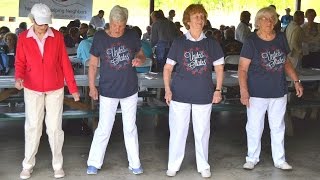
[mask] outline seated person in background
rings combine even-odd
[[[147,32],[143,34],[143,38],[141,38],[150,42],[151,30],[151,26],[147,26],[146,28]]]
[[[234,33],[233,29],[230,28],[226,30],[224,36],[225,36],[225,40],[222,44],[222,48],[225,56],[232,55],[240,55],[241,50],[242,46],[242,44],[241,42],[236,40],[235,37],[235,31]]]
[[[218,41],[218,42],[220,45],[221,46],[223,42],[222,34],[220,30],[215,30],[214,32],[213,30],[213,35],[212,35],[215,40]]]
[[[85,65],[85,63],[90,57],[90,50],[92,45],[93,39],[93,37],[96,31],[95,29],[89,29],[87,33],[87,39],[82,40],[79,45],[77,49],[77,58],[80,59],[81,59],[82,64]]]
[[[141,40],[142,48],[142,49],[146,58],[152,58],[152,49],[150,44],[147,40],[143,39]],[[142,34],[142,33],[141,29],[137,26],[135,26],[131,28],[136,31],[138,34],[139,38],[141,38]]]
[[[17,36],[22,32],[26,30],[27,30],[27,23],[26,22],[22,22],[18,25],[20,26],[15,30],[15,33]]]
[[[150,42],[144,39],[142,39],[141,42],[141,47],[144,54],[147,59],[146,60],[143,64],[138,67],[136,67],[136,71],[139,73],[142,73],[149,72],[152,66],[152,64],[151,63],[151,67],[147,65],[149,64],[146,64],[151,62],[148,62],[148,58],[150,60],[152,57],[152,50]],[[137,26],[135,26],[131,28],[136,31],[138,33],[138,37],[141,38],[142,34],[142,33],[141,29]]]
[[[7,57],[8,47],[5,45],[1,45],[0,48],[0,75],[4,75],[7,74],[8,70],[9,72],[8,63],[8,55]]]
[[[75,19],[73,20],[74,22],[74,27],[80,28],[81,24],[81,21],[79,19]]]
[[[225,57],[232,55],[240,55],[240,54],[242,47],[243,44],[235,39],[235,33],[233,29],[230,28],[226,30],[224,36],[225,34],[225,41],[223,41],[222,46],[222,47]],[[238,64],[237,64],[232,60],[230,61],[233,61],[229,63],[228,60],[231,60],[226,58],[225,60],[225,64],[224,69],[227,70],[238,70]]]
[[[5,42],[8,47],[8,53],[7,51],[8,59],[8,67],[10,68],[14,68],[14,64],[16,51],[17,41],[17,35],[13,33],[9,32],[10,33],[7,33],[4,37]]]
[[[1,27],[0,28],[0,45],[5,45],[4,39],[4,35],[9,32],[10,32],[10,29],[8,27],[4,26],[3,26]]]
[[[81,36],[80,38],[80,33],[79,28],[75,27],[71,27],[69,31],[70,36],[72,39],[76,47],[77,47],[82,40]]]
[[[82,39],[87,39],[87,33],[89,28],[88,24],[84,23],[82,23],[79,28],[79,32]]]
[[[0,74],[3,75],[3,74],[6,75],[9,73],[10,68],[13,68],[14,66],[15,52],[16,50],[17,38],[16,34],[9,32],[5,34],[3,39],[5,43],[4,45],[1,45],[0,54]]]
[[[215,38],[213,36],[213,32],[219,30],[215,28],[209,28],[205,30],[204,33],[206,37],[208,37]]]
[[[317,15],[316,11],[313,9],[307,9],[305,13],[305,17],[307,18],[307,23],[303,24],[302,27],[304,34],[304,39],[303,37],[305,49],[304,50],[304,55],[302,61],[302,67],[305,68],[320,68],[320,60],[319,62],[320,56],[320,24],[314,21],[314,20]]]
[[[59,31],[63,34],[64,38],[64,42],[66,47],[69,48],[75,47],[75,45],[73,41],[73,40],[69,34],[67,27],[63,26],[61,27],[60,27]]]

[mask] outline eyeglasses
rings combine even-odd
[[[274,23],[276,21],[272,18],[262,17],[261,20],[265,22],[269,22]]]

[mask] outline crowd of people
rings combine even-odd
[[[205,7],[200,4],[191,4],[184,10],[182,22],[187,31],[184,35],[179,28],[183,27],[179,21],[173,22],[176,12],[171,9],[167,18],[161,9],[151,13],[152,24],[146,28],[144,35],[139,27],[127,25],[129,9],[116,5],[111,10],[106,24],[103,9],[87,24],[75,19],[58,30],[48,27],[52,22],[52,12],[46,4],[37,3],[31,9],[29,16],[32,24],[30,28],[23,21],[13,34],[7,27],[0,27],[0,40],[1,50],[0,73],[7,74],[11,68],[15,68],[15,87],[24,91],[26,117],[25,128],[25,156],[22,164],[21,179],[30,179],[36,162],[35,158],[39,144],[44,119],[47,126],[47,132],[52,153],[52,163],[55,178],[64,178],[62,149],[64,138],[62,127],[62,119],[64,88],[64,80],[75,101],[79,101],[80,97],[71,64],[68,57],[67,48],[77,48],[77,56],[83,64],[88,63],[89,95],[93,100],[99,100],[99,123],[93,138],[87,163],[87,175],[97,174],[102,167],[113,125],[118,104],[121,103],[124,139],[127,153],[129,171],[137,175],[144,172],[140,161],[138,135],[136,123],[136,117],[138,94],[138,80],[135,67],[142,65],[147,58],[154,59],[156,70],[163,72],[165,101],[169,107],[169,127],[170,131],[168,164],[166,175],[171,177],[176,175],[180,169],[183,160],[190,119],[192,120],[195,142],[197,171],[205,178],[212,176],[208,160],[210,129],[210,123],[212,104],[221,102],[225,65],[224,57],[231,55],[240,55],[238,69],[241,102],[247,109],[247,123],[246,127],[248,151],[243,169],[253,169],[260,160],[261,142],[265,116],[267,112],[269,121],[273,162],[275,167],[284,170],[291,170],[292,166],[288,164],[285,157],[284,140],[285,127],[284,122],[288,94],[286,76],[291,78],[298,97],[303,96],[303,88],[295,70],[301,66],[306,67],[319,65],[313,61],[320,55],[320,25],[314,22],[316,11],[310,8],[305,13],[297,10],[292,17],[288,7],[285,14],[280,20],[274,4],[260,9],[254,17],[254,28],[251,22],[251,14],[248,10],[241,13],[238,27],[221,25],[220,29],[212,28]],[[212,71],[216,72],[216,82],[212,83]],[[94,82],[99,73],[99,88]],[[303,46],[307,47],[307,54],[303,54]],[[309,21],[304,24],[304,16]]]

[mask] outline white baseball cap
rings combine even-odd
[[[36,3],[38,4],[34,4],[29,15],[30,18],[34,19],[35,23],[39,25],[48,24],[52,24],[52,13],[50,9],[47,5],[40,3]]]

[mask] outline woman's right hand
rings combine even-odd
[[[241,103],[247,107],[249,107],[250,106],[249,101],[250,96],[249,95],[248,91],[244,91],[240,93],[241,97],[240,99]]]
[[[167,105],[169,106],[170,104],[170,102],[172,98],[172,94],[171,90],[166,90],[165,93],[165,97],[164,97],[166,100]]]
[[[89,89],[89,96],[94,100],[98,100],[98,91],[96,87],[89,87],[90,91]]]
[[[19,79],[18,78],[15,82],[15,87],[19,90],[23,89],[24,88],[23,84],[23,80]]]

